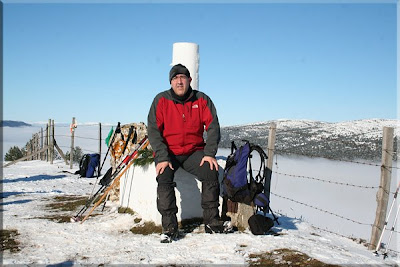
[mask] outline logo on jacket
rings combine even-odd
[[[195,108],[198,108],[198,105],[196,104],[192,106],[193,110]]]

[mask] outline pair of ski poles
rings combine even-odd
[[[131,154],[127,155],[121,163],[117,166],[116,170],[112,173],[110,172],[111,168],[105,175],[110,177],[103,177],[102,180],[104,179],[108,181],[101,183],[102,185],[95,194],[91,195],[87,201],[85,205],[76,215],[70,219],[74,222],[81,221],[81,223],[86,220],[97,206],[102,202],[109,192],[116,184],[122,176],[129,168],[131,166],[138,156],[138,151],[145,149],[149,143],[147,135],[138,143],[138,146]],[[94,207],[90,210],[89,214],[85,216],[83,220],[81,220],[81,216],[88,210],[90,206],[96,199],[97,195],[102,193],[104,192],[103,196],[95,203]],[[123,150],[124,152],[128,142],[133,131],[132,126],[129,132],[128,137]],[[134,139],[136,139],[137,135],[135,130],[135,135]],[[117,132],[117,128],[116,130],[115,134]]]
[[[390,209],[384,224],[383,229],[376,247],[374,253],[379,256],[378,252],[381,247],[381,243],[386,229],[387,224],[391,214],[397,198],[400,186],[400,181],[395,192]],[[400,203],[397,208],[397,210],[392,227],[391,226],[388,242],[386,246],[385,250],[383,254],[384,259],[386,259],[388,256],[388,249],[391,242],[395,227],[399,215],[400,209]]]

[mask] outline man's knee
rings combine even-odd
[[[163,172],[163,173],[158,175],[156,179],[159,186],[160,185],[170,185],[174,183],[174,172],[171,168],[167,167],[166,167]]]
[[[210,165],[208,162],[204,162],[204,164],[198,168],[198,177],[200,181],[205,182],[218,182],[218,178],[219,174],[217,170],[216,171],[215,166],[213,166],[213,170],[210,169]]]

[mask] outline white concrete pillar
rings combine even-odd
[[[191,75],[192,80],[191,85],[192,89],[199,90],[199,45],[195,43],[183,42],[173,43],[173,50],[172,61],[171,66],[175,65],[181,63],[179,64],[185,65],[188,69]]]

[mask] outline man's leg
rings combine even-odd
[[[158,210],[162,216],[162,224],[163,232],[173,232],[177,231],[178,227],[177,219],[176,214],[178,210],[176,203],[175,188],[176,184],[174,181],[174,173],[177,168],[175,165],[174,168],[175,170],[170,169],[169,167],[165,168],[164,172],[156,177],[158,185],[157,190],[157,206]]]
[[[182,165],[185,170],[198,177],[198,178],[202,183],[202,196],[201,205],[203,209],[203,218],[205,225],[213,222],[219,220],[219,196],[220,190],[218,176],[218,171],[214,168],[212,171],[208,162],[206,162],[200,167],[200,163],[204,155],[204,151],[196,151],[185,160]]]

